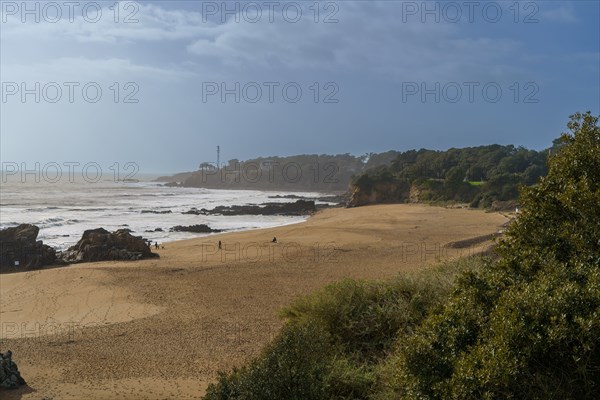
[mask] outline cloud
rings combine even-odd
[[[156,5],[128,1],[119,3],[119,17],[115,16],[114,5],[105,3],[97,22],[92,22],[95,18],[91,11],[85,13],[82,8],[74,8],[73,18],[69,18],[69,9],[65,7],[60,7],[62,18],[54,23],[43,17],[43,12],[40,23],[36,23],[33,17],[28,17],[22,22],[20,12],[15,15],[2,15],[2,25],[4,40],[11,40],[17,38],[36,38],[43,41],[52,40],[75,41],[83,43],[115,43],[121,41],[157,41],[190,39],[205,35],[205,32],[219,29],[218,24],[204,19],[201,13],[181,10],[168,10]]]
[[[120,66],[125,72],[168,77],[206,75],[211,76],[242,75],[311,74],[335,75],[348,73],[395,80],[436,78],[441,79],[477,79],[483,75],[503,75],[519,68],[506,64],[510,60],[518,61],[519,42],[503,38],[470,37],[467,30],[458,24],[448,23],[424,24],[417,20],[405,22],[398,18],[402,5],[394,2],[338,2],[338,10],[322,10],[316,23],[312,3],[302,3],[303,16],[294,24],[278,10],[271,22],[265,12],[257,23],[247,22],[248,18],[230,17],[222,24],[218,15],[211,19],[198,10],[171,9],[164,4],[121,2],[120,23],[115,23],[108,4],[103,8],[102,17],[97,23],[89,23],[78,13],[72,22],[64,18],[58,23],[21,23],[20,18],[9,18],[3,26],[2,45],[4,50],[3,67],[18,61],[17,67],[27,69],[27,65],[52,70],[52,64],[59,64],[70,72],[89,67],[95,73],[114,73]],[[134,4],[136,23],[125,23],[121,20],[132,10],[123,8],[128,4]],[[324,23],[323,19],[332,12],[337,23]],[[82,65],[82,58],[101,61]]]
[[[554,8],[548,8],[541,11],[541,15],[540,19],[543,21],[557,22],[562,23],[575,23],[579,21],[575,14],[572,4],[563,3],[559,6]],[[544,7],[553,6],[551,2],[544,2]]]
[[[111,81],[127,79],[136,81],[141,80],[152,80],[164,82],[180,81],[194,77],[194,73],[176,68],[163,68],[137,64],[128,59],[108,58],[64,57],[37,63],[18,64],[14,63],[3,65],[3,81],[30,82],[40,81],[47,82],[66,82]]]
[[[187,51],[202,61],[217,63],[224,67],[244,71],[251,69],[278,71],[285,69],[293,71],[315,71],[369,74],[375,77],[382,75],[389,79],[421,79],[432,76],[449,79],[468,74],[479,76],[493,69],[499,74],[512,68],[501,64],[502,59],[516,59],[520,44],[512,39],[478,37],[470,38],[458,24],[447,23],[425,24],[418,21],[404,23],[397,17],[400,5],[393,3],[340,2],[339,23],[330,24],[316,23],[310,18],[301,19],[298,23],[289,23],[283,20],[272,22],[264,19],[255,24],[239,23],[231,20],[221,25],[221,29],[209,32],[209,36],[195,40],[187,46]]]

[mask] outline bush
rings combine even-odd
[[[420,321],[435,297],[434,291],[421,290],[417,283],[406,280],[398,280],[392,283],[346,280],[330,286],[325,290],[302,300],[285,310],[284,315],[295,320],[303,320],[323,327],[331,336],[332,341],[342,353],[362,361],[372,361],[382,356],[390,347],[400,329],[408,329]]]
[[[290,399],[299,398],[358,399],[367,398],[372,390],[376,377],[375,371],[378,364],[387,355],[398,336],[410,334],[433,308],[440,307],[450,291],[454,277],[462,270],[475,268],[478,260],[465,260],[434,268],[409,276],[403,276],[387,281],[358,281],[349,279],[333,284],[310,296],[299,300],[281,312],[286,321],[284,328],[272,344],[265,349],[261,356],[242,369],[237,369],[227,374],[221,373],[217,384],[210,385],[206,399]]]
[[[219,382],[209,388],[207,399],[487,399],[600,399],[600,129],[597,118],[588,113],[574,115],[568,126],[573,133],[563,135],[549,164],[549,173],[534,187],[524,189],[520,197],[521,212],[498,245],[498,258],[448,264],[442,268],[385,282],[342,281],[295,303],[283,312],[288,321],[281,333],[259,358],[246,367],[221,376]],[[492,199],[486,193],[479,201],[484,204]],[[498,176],[498,185],[505,183],[502,171]],[[517,168],[505,161],[504,169]]]
[[[285,326],[273,343],[268,346],[260,357],[241,369],[236,369],[228,374],[220,372],[218,382],[209,386],[205,398],[209,400],[273,400],[277,399],[304,400],[317,400],[326,398],[325,376],[332,362],[331,352],[325,332],[314,326],[307,324],[290,324]]]
[[[379,395],[402,399],[567,399],[600,398],[600,129],[597,118],[587,113],[574,115],[569,125],[574,135],[563,135],[561,151],[550,160],[548,175],[535,187],[525,189],[520,198],[523,212],[507,230],[505,239],[500,242],[498,261],[489,263],[479,271],[466,272],[458,282],[456,289],[441,312],[427,318],[415,333],[398,344],[396,353],[380,371]]]

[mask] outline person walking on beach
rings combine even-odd
[[[273,236],[272,243],[277,243],[277,239],[278,238],[274,237]]]
[[[155,249],[158,250],[159,248],[159,246],[158,242],[155,242]]]
[[[222,244],[220,240],[218,242],[218,249],[221,250],[222,248]]]

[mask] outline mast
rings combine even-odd
[[[220,170],[220,146],[217,146],[217,170]]]

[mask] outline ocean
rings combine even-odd
[[[272,227],[302,222],[307,218],[303,216],[253,216],[249,215],[231,216],[181,214],[194,207],[211,209],[217,206],[246,205],[259,205],[265,202],[290,202],[296,200],[271,197],[293,194],[306,197],[326,196],[322,193],[257,191],[249,190],[221,190],[194,188],[165,187],[162,182],[123,182],[105,181],[94,183],[69,181],[53,183],[3,179],[0,192],[0,229],[24,223],[36,224],[40,229],[38,239],[58,250],[63,250],[77,242],[85,230],[102,227],[110,231],[125,228],[132,230],[132,234],[162,243],[208,235],[186,232],[169,232],[170,228],[177,225],[206,224],[212,228],[233,231]],[[171,213],[142,213],[142,210]],[[317,200],[316,204],[328,204]],[[161,227],[162,232],[154,230]]]

